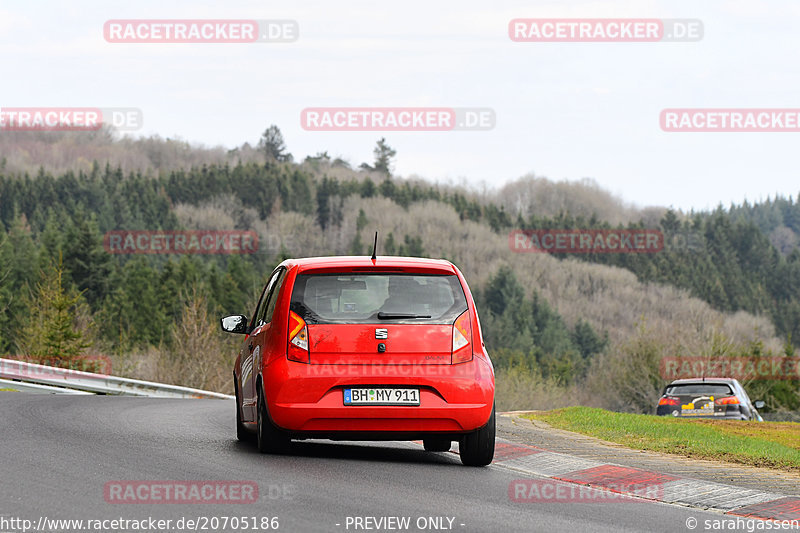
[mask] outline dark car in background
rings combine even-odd
[[[690,378],[676,380],[667,385],[659,401],[656,414],[660,416],[670,416],[689,418],[706,418],[763,421],[756,408],[763,408],[764,402],[760,401],[752,402],[738,380],[730,378]]]

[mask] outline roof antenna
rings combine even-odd
[[[376,261],[377,257],[376,258],[377,245],[378,233],[376,230],[374,241],[373,250],[371,258],[372,261]]]

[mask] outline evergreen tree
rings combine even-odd
[[[94,220],[87,219],[81,210],[76,215],[75,222],[71,224],[66,232],[64,246],[64,266],[72,281],[84,295],[87,302],[93,310],[98,309],[108,290],[108,277],[111,271],[111,263],[109,254],[104,250],[102,243],[103,239]]]
[[[12,352],[25,321],[19,319],[29,313],[26,297],[38,281],[37,275],[40,270],[39,257],[25,216],[18,216],[13,219],[11,227],[8,232],[0,231],[0,350],[4,353]]]
[[[330,181],[327,177],[323,177],[321,184],[318,186],[316,195],[317,207],[317,222],[323,231],[327,228],[330,218],[330,202],[331,198]]]
[[[387,145],[385,138],[381,138],[378,142],[373,152],[375,159],[373,170],[380,172],[389,176],[391,173],[392,158],[396,156],[396,150]]]
[[[82,302],[82,295],[73,289],[66,289],[63,285],[63,265],[60,261],[41,272],[41,278],[29,302],[28,318],[21,332],[20,349],[25,356],[48,365],[63,366],[68,365],[80,358],[91,344],[87,331],[79,329],[76,323],[78,309]]]
[[[387,236],[384,243],[384,251],[386,255],[395,255],[397,252],[396,244],[392,232],[390,232]]]
[[[357,231],[360,231],[366,227],[369,221],[363,209],[359,209],[358,218],[357,216],[356,225]]]
[[[361,183],[360,190],[360,196],[363,198],[369,198],[375,196],[376,192],[376,187],[373,181],[369,178],[365,178]]]
[[[350,255],[361,256],[359,255],[364,255],[364,246],[361,239],[360,231],[357,231],[351,244],[350,251]]]
[[[288,162],[292,160],[291,154],[287,153],[284,138],[278,126],[273,124],[268,127],[264,132],[258,144],[258,148],[263,151],[268,161]]]
[[[404,238],[405,245],[404,250],[404,254],[411,257],[423,257],[426,255],[422,244],[422,240],[420,236],[416,236],[412,237],[406,234]]]

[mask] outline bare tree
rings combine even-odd
[[[158,371],[160,379],[186,386],[209,390],[228,392],[232,390],[230,379],[234,350],[231,342],[227,341],[208,312],[208,303],[206,297],[197,285],[193,285],[181,296],[186,303],[182,311],[180,320],[172,327],[172,350],[161,354]]]

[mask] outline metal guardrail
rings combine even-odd
[[[16,360],[0,358],[0,378],[13,381],[14,385],[7,385],[11,388],[18,384],[22,387],[26,384],[36,384],[46,386],[51,389],[63,389],[65,393],[69,391],[80,391],[99,394],[170,398],[225,399],[234,399],[230,395],[178,386],[93,373],[35,364]],[[48,392],[58,392],[53,390]]]
[[[10,389],[14,391],[19,391],[39,393],[52,394],[87,395],[93,395],[94,393],[83,391],[50,386],[33,383],[0,379],[0,391],[6,389]]]

